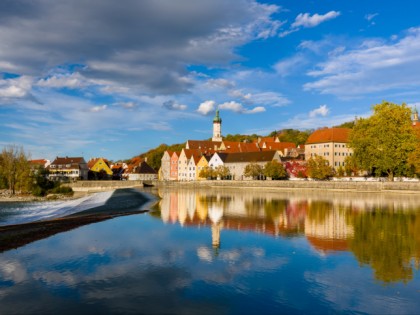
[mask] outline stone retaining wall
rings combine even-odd
[[[154,181],[153,184],[159,187],[207,187],[211,186],[216,187],[236,187],[240,188],[245,187],[275,189],[298,189],[321,190],[345,190],[371,192],[387,192],[385,191],[420,193],[420,182],[362,182],[340,181],[272,181],[268,180],[262,181],[233,181],[216,180],[212,181],[193,181],[189,182],[167,181]]]

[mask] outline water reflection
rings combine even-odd
[[[416,195],[410,194],[400,195],[392,194],[325,192],[321,195],[317,192],[284,192],[278,191],[266,192],[260,191],[206,190],[175,190],[161,189],[158,194],[163,198],[157,206],[163,222],[172,224],[179,223],[182,227],[195,226],[211,226],[211,244],[217,254],[223,241],[222,230],[248,231],[269,235],[274,237],[305,238],[312,248],[321,255],[330,255],[341,252],[349,252],[355,257],[361,266],[370,266],[374,271],[374,277],[383,283],[406,282],[413,279],[414,271],[419,269],[420,261],[420,201]],[[207,259],[211,256],[206,249],[200,249],[199,255]]]

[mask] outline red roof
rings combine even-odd
[[[285,149],[297,148],[296,147],[295,143],[287,142],[265,142],[263,145],[263,147],[265,143],[265,148],[262,149],[265,151],[270,151],[275,150],[284,152]]]
[[[322,128],[324,129],[319,129],[315,131],[311,134],[305,144],[326,143],[333,142],[346,143],[348,142],[349,134],[351,130],[350,128]]]
[[[32,160],[28,161],[31,163],[29,164],[38,165],[45,166],[45,165],[47,162],[47,160],[43,159],[38,159],[36,160]]]

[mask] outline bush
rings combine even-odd
[[[60,187],[56,187],[50,190],[49,192],[53,194],[69,194],[67,195],[73,194],[73,191],[71,187],[63,186],[58,186]]]

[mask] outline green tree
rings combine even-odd
[[[410,153],[408,157],[408,164],[411,169],[413,173],[420,177],[420,130],[419,128],[415,128],[414,130],[417,140],[416,146],[415,150]]]
[[[1,160],[0,168],[0,172],[1,176],[5,181],[9,190],[15,195],[16,190],[29,191],[31,184],[30,167],[27,156],[22,148],[14,145],[4,147],[1,154],[0,162]]]
[[[355,162],[363,169],[378,176],[386,173],[388,177],[392,182],[394,176],[399,175],[401,176],[406,175],[409,169],[407,161],[410,152],[414,151],[416,144],[416,138],[411,123],[411,109],[404,104],[400,105],[387,102],[385,101],[372,107],[374,112],[371,117],[357,120],[350,134],[349,145],[354,151]]]
[[[216,177],[220,177],[220,179],[226,179],[231,175],[230,172],[229,168],[223,165],[218,165],[214,171],[215,178]]]
[[[280,163],[276,160],[272,160],[274,161],[267,162],[264,167],[263,172],[264,176],[269,177],[273,178],[271,179],[276,179],[287,178],[287,173],[285,168],[282,163]]]
[[[307,172],[309,177],[315,179],[319,179],[321,180],[326,179],[332,176],[334,172],[332,167],[330,166],[328,161],[324,158],[321,156],[316,156],[310,158],[307,163]]]
[[[247,165],[246,166],[244,170],[244,176],[247,177],[251,177],[254,179],[256,179],[260,177],[263,173],[263,169],[259,164],[255,163],[251,163]]]

